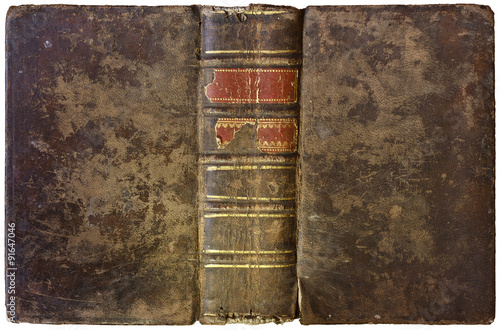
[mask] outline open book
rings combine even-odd
[[[8,318],[14,322],[116,324],[190,324],[198,320],[203,324],[284,322],[299,318],[303,324],[355,323],[491,323],[494,318],[494,116],[493,14],[487,6],[470,5],[309,7],[305,9],[254,5],[243,8],[192,7],[28,6],[12,7],[7,16],[7,120],[6,301]]]

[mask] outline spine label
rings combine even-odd
[[[258,122],[257,134],[258,138],[258,147],[260,151],[267,153],[294,152],[297,150],[297,135],[298,127],[296,118],[266,118],[264,119],[259,119]]]
[[[219,118],[215,126],[215,130],[217,143],[219,149],[223,149],[232,141],[236,134],[244,125],[249,124],[254,126],[257,122],[257,139],[256,143],[259,150],[264,153],[273,153],[296,152],[297,148],[297,135],[298,127],[296,118],[263,118],[259,119],[249,118]]]
[[[219,69],[214,69],[214,81],[205,87],[205,95],[211,103],[268,103],[285,104],[297,102],[298,70],[291,68],[274,68],[270,69],[262,68],[223,68]]]

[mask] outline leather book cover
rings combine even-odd
[[[494,146],[493,13],[486,7],[471,5],[445,6],[371,6],[310,7],[305,10],[301,91],[300,162],[298,267],[301,320],[304,324],[327,323],[492,323],[494,316],[495,297],[494,274]]]
[[[286,322],[298,318],[302,324],[363,323],[479,324],[493,323],[495,306],[494,111],[493,14],[489,7],[472,5],[380,6],[315,6],[304,9],[262,5],[233,8],[205,6],[152,6],[12,6],[6,17],[6,218],[5,229],[6,313],[11,322],[97,324],[204,324]]]
[[[196,117],[199,29],[197,11],[189,7],[123,7],[23,6],[10,9],[7,20],[7,233],[14,252],[7,261],[7,315],[12,321],[42,323],[169,324],[192,324],[198,311],[197,157],[197,122]],[[9,293],[11,278],[14,292]],[[9,306],[13,297],[15,306]]]

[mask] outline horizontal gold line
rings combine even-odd
[[[205,196],[210,199],[229,200],[233,199],[234,200],[248,200],[267,201],[280,201],[295,200],[295,197],[256,197],[236,196],[226,196],[210,195]]]
[[[204,313],[201,315],[205,316],[214,317],[224,317],[220,315],[219,314],[209,313],[208,313]],[[284,318],[290,317],[288,318],[292,318],[292,316],[288,315],[279,315]],[[235,313],[233,314],[240,315],[244,315],[247,313]]]
[[[255,72],[261,73],[259,72],[286,73],[293,73],[297,74],[299,70],[295,69],[273,68],[214,68],[215,73],[216,72],[238,72],[242,73]]]
[[[282,99],[263,99],[257,98],[253,99],[233,98],[209,98],[210,101],[230,101],[247,102],[251,102],[255,101],[255,103],[264,102],[285,102],[285,101],[289,103],[295,102],[295,97],[294,100],[281,98]]]
[[[282,166],[274,165],[243,165],[241,166],[223,165],[216,166],[218,165],[214,166],[209,166],[207,167],[207,171],[214,171],[235,170],[250,170],[261,169],[265,170],[270,169],[296,169],[295,165]]]
[[[258,119],[254,118],[219,118],[218,121],[218,123],[246,123],[250,122],[253,123]]]
[[[274,217],[278,218],[295,217],[295,215],[293,214],[284,214],[264,213],[265,214],[257,213],[216,213],[212,214],[206,214],[202,216],[205,218],[228,217]]]
[[[261,123],[270,123],[285,122],[289,123],[292,122],[294,123],[298,120],[295,118],[261,118],[263,119],[258,119],[258,122]]]
[[[207,268],[286,268],[295,266],[295,264],[274,265],[268,265],[248,264],[205,264],[204,267]]]
[[[209,156],[200,156],[199,163],[205,166],[238,166],[236,165],[231,165],[235,163],[241,163],[238,161],[234,161],[232,162],[227,160],[215,159]],[[279,162],[266,159],[255,158],[249,155],[250,159],[246,162],[254,164],[271,164],[271,162],[276,164]],[[296,167],[297,163],[290,159],[285,160],[281,160],[281,156],[269,156],[273,159],[280,158],[279,164],[284,164],[278,166],[285,166]],[[269,165],[272,166],[277,166],[275,165]],[[259,166],[261,165],[254,165]],[[263,165],[266,166],[268,165]]]
[[[298,51],[294,50],[205,50],[204,52],[207,54],[235,54],[239,53],[250,54],[260,53],[265,54],[278,54],[295,53]]]
[[[255,255],[262,254],[287,254],[292,253],[295,251],[293,250],[280,250],[264,251],[244,250],[217,250],[207,249],[209,250],[205,250],[202,252],[209,254],[257,254]]]
[[[237,14],[254,15],[271,15],[287,13],[288,12],[283,10],[277,11],[260,11],[262,10],[254,11],[241,11],[227,10],[229,11],[221,10],[217,10],[219,11],[214,11],[211,13],[224,14],[233,12]]]

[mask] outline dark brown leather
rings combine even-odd
[[[244,8],[189,7],[15,6],[7,14],[7,135],[6,217],[7,235],[7,312],[11,321],[36,323],[161,324],[285,322],[300,316],[302,324],[357,323],[492,323],[494,316],[494,107],[493,14],[488,7],[473,5],[419,6],[351,6],[295,8],[254,5]],[[241,74],[248,81],[248,91],[239,85],[227,86],[227,82]]]
[[[194,322],[198,310],[197,259],[197,142],[196,105],[197,97],[199,30],[197,11],[187,7],[119,7],[32,6],[12,8],[8,14],[7,29],[8,100],[7,115],[7,220],[16,224],[16,320],[24,322],[57,323],[93,323],[190,324]]]
[[[487,7],[464,5],[459,6],[311,7],[305,10],[304,26],[300,163],[299,239],[298,268],[301,297],[301,323],[491,323],[494,316],[494,146],[493,59],[493,14]]]
[[[267,129],[278,131],[275,122],[291,120],[296,123],[299,111],[297,98],[278,102],[281,97],[257,99],[261,87],[267,86],[265,80],[272,76],[279,77],[281,70],[289,70],[298,77],[300,49],[301,12],[295,8],[258,6],[226,10],[204,6],[201,11],[202,41],[201,54],[199,142],[200,146],[200,263],[200,323],[205,324],[223,324],[227,322],[240,322],[253,324],[273,321],[279,323],[292,320],[296,317],[297,295],[296,250],[296,147],[271,153],[259,145],[263,127],[271,120]],[[207,85],[222,94],[235,86],[224,86],[224,76],[233,82],[235,73],[242,75],[241,87],[229,93],[230,100],[207,98]],[[298,85],[297,79],[286,82],[289,88]],[[280,127],[278,136],[283,138],[284,128]]]

